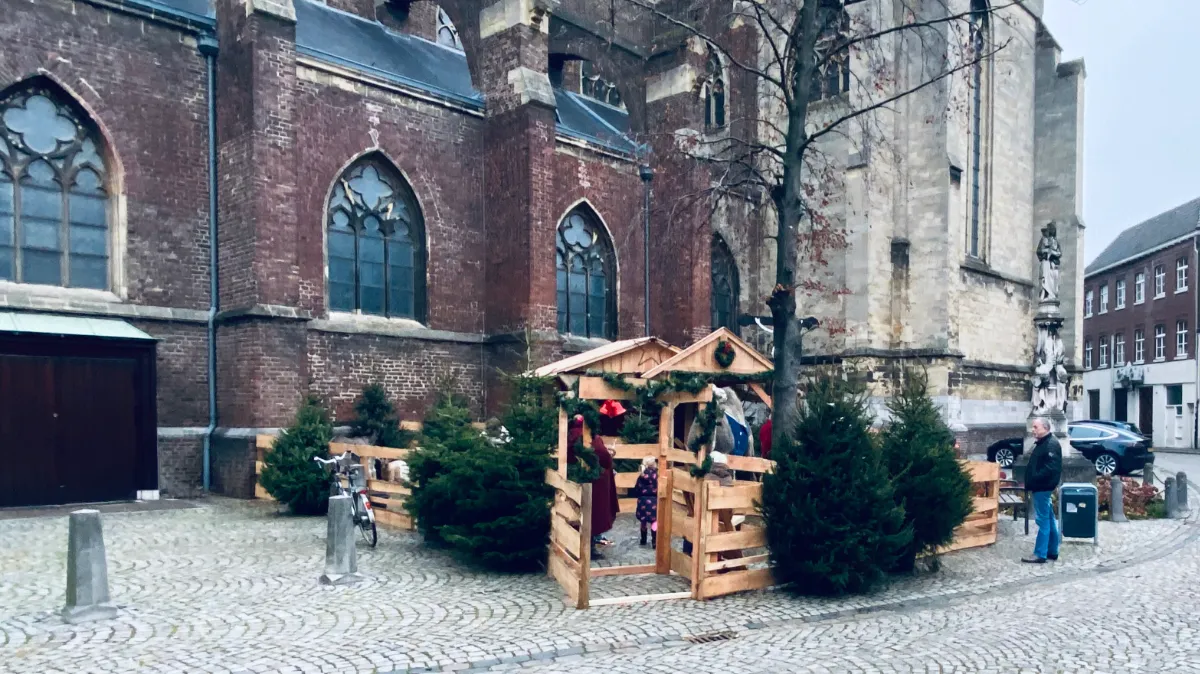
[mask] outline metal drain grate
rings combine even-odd
[[[701,644],[725,641],[731,640],[737,637],[736,633],[732,631],[719,631],[685,637],[684,640],[690,643],[697,644]]]

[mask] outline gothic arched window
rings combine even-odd
[[[327,208],[327,233],[329,308],[333,311],[358,312],[364,314],[425,320],[426,300],[426,257],[423,221],[413,193],[405,180],[391,164],[376,154],[356,161],[336,181]]]
[[[984,260],[987,247],[985,218],[986,212],[985,204],[987,179],[984,152],[988,136],[987,123],[987,111],[990,107],[989,65],[985,57],[990,43],[990,9],[986,0],[972,0],[972,13],[970,19],[970,32],[971,56],[974,60],[971,72],[970,162],[969,220],[967,242],[967,255]]]
[[[459,51],[463,51],[463,47],[456,27],[443,9],[439,7],[437,11],[437,42],[442,45]]]
[[[850,70],[849,51],[845,44],[849,38],[850,24],[849,17],[841,3],[824,0],[818,16],[820,31],[816,44],[816,67],[813,72],[811,84],[810,99],[814,101],[835,97],[850,91]]]
[[[738,333],[739,297],[739,277],[736,262],[731,250],[720,235],[714,235],[711,247],[711,325],[713,330],[724,326],[735,333]]]
[[[615,85],[600,77],[593,63],[589,61],[582,61],[580,68],[580,91],[583,95],[616,107],[624,107],[619,91]]]
[[[616,338],[616,265],[612,244],[595,214],[588,207],[581,205],[570,212],[558,226],[556,242],[557,324],[560,333],[589,337]]]
[[[723,128],[726,124],[726,79],[719,53],[709,44],[708,49],[708,59],[706,63],[706,77],[703,89],[705,112],[705,126],[708,130]]]
[[[0,280],[101,290],[110,288],[110,233],[108,211],[108,173],[99,133],[56,87],[36,80],[0,93]]]

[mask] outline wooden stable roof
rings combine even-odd
[[[726,373],[741,375],[765,373],[773,370],[772,362],[759,353],[726,328],[722,327],[650,370],[643,373],[642,377],[649,379],[671,372]],[[714,352],[721,341],[729,342],[736,354],[731,366],[723,369],[715,360]]]
[[[680,353],[680,349],[654,337],[616,341],[576,355],[542,366],[535,371],[535,375],[542,377],[570,374],[581,374],[589,370],[638,375],[657,366]]]

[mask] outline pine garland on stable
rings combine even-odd
[[[373,383],[366,386],[355,403],[356,419],[352,427],[355,437],[369,438],[372,444],[384,447],[405,448],[410,445],[416,434],[400,428],[399,421],[393,405],[389,399],[385,388],[380,383]]]
[[[864,396],[839,379],[825,377],[810,383],[793,438],[773,448],[771,457],[776,463],[774,470],[764,475],[762,508],[772,569],[777,581],[796,594],[838,595],[868,591],[880,583],[912,542],[912,532],[904,520],[904,509],[897,504],[883,460],[869,433],[870,418]]]
[[[955,530],[973,511],[973,494],[971,480],[958,460],[954,449],[954,436],[928,393],[928,380],[925,371],[914,369],[905,372],[905,380],[897,395],[889,401],[892,422],[881,436],[881,446],[895,492],[896,503],[904,507],[907,521],[913,529],[913,540],[897,563],[896,571],[908,571],[913,569],[918,556],[929,553],[952,542]]]
[[[278,438],[265,458],[260,483],[273,498],[282,503],[286,503],[292,512],[299,515],[320,515],[326,513],[330,491],[330,478],[326,468],[314,461],[313,457],[328,458],[333,429],[329,414],[316,396],[308,395],[302,402],[293,424]]]

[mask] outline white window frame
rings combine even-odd
[[[1165,325],[1159,324],[1155,326],[1154,339],[1155,361],[1161,361],[1165,359]]]
[[[1099,340],[1099,368],[1103,369],[1108,367],[1108,336],[1102,336]]]
[[[1125,279],[1118,279],[1115,283],[1115,289],[1114,310],[1120,310],[1125,308],[1126,304],[1126,283]]]
[[[1088,289],[1085,294],[1085,307],[1084,309],[1085,317],[1091,317],[1093,314],[1093,301],[1094,299],[1093,290]]]
[[[1188,276],[1189,266],[1187,257],[1182,257],[1177,261],[1176,270],[1176,287],[1175,292],[1178,293],[1186,292],[1188,289]]]
[[[1157,265],[1154,267],[1155,287],[1155,299],[1159,299],[1165,296],[1165,265]]]
[[[1134,304],[1142,304],[1145,300],[1145,287],[1146,275],[1144,271],[1136,273],[1135,280]]]
[[[1186,359],[1188,356],[1188,350],[1189,334],[1187,328],[1187,320],[1177,320],[1176,325],[1176,331],[1177,341],[1175,359]]]
[[[1091,340],[1087,340],[1085,343],[1084,354],[1084,368],[1088,370],[1092,369],[1093,344]]]
[[[1144,362],[1144,329],[1137,329],[1134,333],[1134,363],[1139,364]]]
[[[1108,301],[1109,299],[1108,286],[1107,282],[1102,286],[1100,287],[1099,298],[1099,314],[1106,314],[1108,310]]]
[[[1114,367],[1119,367],[1125,365],[1125,339],[1123,333],[1114,337],[1113,362]]]

